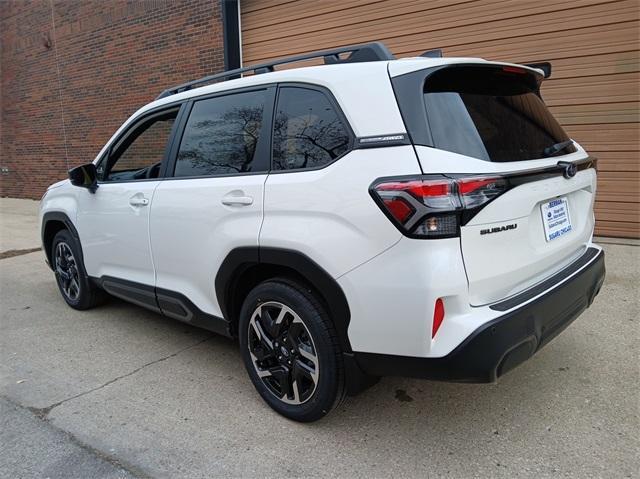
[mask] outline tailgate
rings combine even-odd
[[[594,224],[593,206],[596,187],[595,163],[566,133],[547,108],[540,95],[541,72],[522,66],[461,59],[447,63],[419,63],[390,65],[389,71],[399,105],[424,175],[446,177],[454,181],[461,248],[469,284],[471,305],[483,305],[509,297],[549,277],[579,257],[591,240]],[[439,227],[434,218],[433,229]]]
[[[470,302],[474,305],[486,304],[508,297],[532,286],[565,267],[581,255],[590,241],[594,226],[593,205],[596,183],[595,169],[591,168],[578,172],[571,180],[560,176],[526,183],[511,189],[483,208],[471,221],[461,228],[461,246],[469,284]]]

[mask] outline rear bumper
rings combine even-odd
[[[593,256],[588,265],[559,285],[521,307],[516,308],[478,328],[452,352],[442,358],[423,358],[367,353],[354,353],[354,358],[360,368],[368,374],[376,376],[403,376],[446,381],[484,383],[493,382],[500,376],[528,359],[570,324],[590,305],[602,286],[605,274],[604,252],[594,249],[587,250]]]

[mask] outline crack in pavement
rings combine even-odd
[[[0,397],[17,408],[33,413],[35,417],[44,422],[51,428],[64,435],[70,444],[74,445],[99,459],[108,463],[134,477],[144,479],[153,477],[138,468],[111,455],[93,447],[77,438],[75,435],[53,424],[46,418],[34,413],[35,408],[27,407],[20,404],[5,395],[0,395]]]
[[[57,426],[51,422],[48,416],[53,409],[69,401],[82,397],[106,387],[120,380],[131,376],[148,367],[170,359],[213,338],[216,334],[212,334],[207,337],[197,342],[168,355],[149,362],[127,373],[110,380],[99,386],[75,395],[57,402],[45,408],[37,408],[25,406],[4,395],[0,395],[1,398],[19,408],[29,411],[36,417],[46,423],[51,427],[59,431],[65,435],[71,443],[85,450],[96,457],[109,463],[125,471],[132,476],[142,478],[149,478],[150,476],[133,465],[126,463],[115,457],[107,453],[95,448],[79,439],[71,433]]]
[[[0,252],[0,260],[10,258],[27,254],[42,250],[40,246],[35,248],[21,249],[14,249]]]
[[[99,386],[64,399],[44,408],[25,407],[39,418],[49,422],[48,416],[53,409],[67,402],[87,395],[91,393],[102,389],[120,380],[131,376],[148,367],[172,358],[213,338],[216,334],[212,334],[204,339],[183,348],[173,353],[158,359],[149,362],[127,373],[114,378]]]

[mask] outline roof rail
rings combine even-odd
[[[216,80],[226,79],[243,73],[252,72],[255,74],[273,72],[276,65],[280,65],[323,57],[325,64],[335,64],[365,62],[375,61],[394,60],[394,56],[382,42],[373,42],[372,43],[342,47],[334,49],[318,51],[274,60],[266,63],[230,70],[217,74],[211,75],[164,90],[156,99],[159,99],[189,90],[196,86]],[[348,57],[340,58],[339,54],[350,53]]]

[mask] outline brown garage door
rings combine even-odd
[[[269,59],[321,49],[378,40],[383,41],[398,56],[414,56],[428,49],[441,48],[446,56],[473,56],[519,63],[545,61],[553,62],[553,76],[543,86],[543,96],[553,112],[572,136],[599,159],[599,190],[596,204],[597,234],[611,236],[640,237],[640,194],[639,87],[640,55],[638,33],[639,2],[635,0],[538,0],[534,2],[518,0],[488,1],[425,0],[391,1],[241,0],[241,19],[243,64],[247,65]]]

